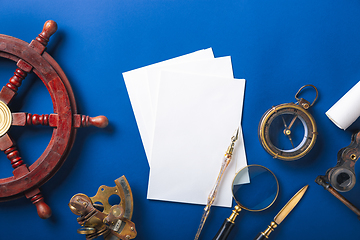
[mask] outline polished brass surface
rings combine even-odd
[[[284,103],[271,108],[263,115],[260,121],[258,131],[258,136],[261,144],[266,151],[274,158],[290,161],[298,159],[304,156],[312,149],[315,144],[317,137],[317,129],[315,121],[311,114],[301,106],[293,103]],[[302,145],[297,148],[299,149],[292,151],[283,151],[278,148],[271,142],[270,138],[269,127],[271,123],[277,116],[280,116],[285,113],[288,114],[294,114],[294,117],[288,126],[284,121],[285,128],[283,132],[289,138],[294,150],[295,148],[292,142],[291,135],[292,131],[290,129],[294,123],[294,122],[300,115],[303,120],[304,127],[307,128],[308,135],[306,139],[301,143]]]
[[[261,233],[267,238],[268,238],[271,232],[275,231],[273,230],[278,226],[273,220],[271,223],[265,231]]]
[[[77,233],[82,234],[86,234],[84,235],[88,234],[92,234],[96,232],[95,228],[87,227],[83,227],[85,228],[81,228],[77,230]]]
[[[227,218],[228,221],[234,223],[236,219],[236,218],[239,214],[241,210],[241,207],[237,205],[236,205],[232,211],[232,213],[229,218]]]
[[[287,129],[285,129],[284,132],[285,135],[291,135],[291,130]]]
[[[293,209],[298,203],[301,199],[306,191],[308,187],[308,185],[306,185],[295,194],[280,211],[274,218],[274,220],[278,226]]]
[[[231,143],[226,152],[226,153],[228,156],[232,156],[235,144],[235,143],[238,139],[239,133],[239,129],[238,127],[231,139]]]
[[[222,226],[216,235],[213,239],[226,239],[232,228],[235,223],[235,221],[242,209],[254,212],[262,211],[270,207],[274,203],[278,196],[279,190],[279,184],[277,179],[273,172],[267,168],[263,166],[254,164],[246,166],[240,170],[236,173],[232,183],[232,192],[234,200],[237,204],[232,211],[231,215],[227,218]],[[266,193],[263,198],[259,198],[263,201],[256,201],[257,203],[255,208],[251,209],[247,208],[240,203],[236,196],[240,197],[234,191],[234,185],[242,185],[240,184],[248,185],[251,181],[258,182],[266,183],[270,182],[269,189],[266,189],[268,185],[260,185],[256,184],[249,188],[255,188],[261,192],[265,191]],[[274,183],[268,176],[268,172],[273,176],[276,182],[277,189],[276,190],[276,194],[272,194],[273,190]],[[266,178],[260,178],[260,180],[256,180],[251,176],[261,176],[265,172]],[[249,191],[251,196],[252,192],[254,196],[259,197],[259,193],[255,193],[253,191]],[[238,189],[236,191],[240,191],[245,198],[249,196],[248,194],[244,194],[244,190],[243,192]],[[256,209],[259,207],[257,205],[260,205],[264,208],[260,209]],[[253,174],[249,168],[255,169]],[[238,180],[240,179],[236,177],[240,177],[241,181]],[[245,191],[245,192],[249,190],[248,188]],[[270,199],[272,201],[269,203]],[[244,179],[243,177],[247,177]],[[267,204],[267,206],[263,206]],[[259,167],[261,170],[260,172]]]
[[[137,233],[135,229],[135,224],[131,220],[133,212],[133,198],[131,189],[124,175],[123,176],[115,180],[116,187],[109,187],[104,185],[100,186],[95,196],[90,198],[84,194],[77,194],[72,197],[69,203],[70,210],[75,214],[81,216],[77,218],[78,223],[84,228],[79,229],[77,233],[85,234],[87,240],[91,240],[103,235],[105,239],[132,239],[136,237]],[[120,200],[119,204],[110,205],[109,201],[110,197],[114,195],[119,196]]]
[[[236,197],[235,197],[233,192],[232,194],[234,199],[237,204],[237,206],[235,206],[235,210],[238,207],[249,211],[256,212],[262,211],[267,209],[271,206],[273,205],[273,204],[276,200],[278,196],[279,192],[279,183],[277,178],[275,174],[269,169],[261,165],[253,164],[252,165],[248,165],[239,170],[235,175],[234,180],[233,178],[232,186],[234,186],[234,183],[236,175],[244,169],[250,167],[254,166],[261,167],[265,169],[271,173],[276,181],[277,188],[276,195],[271,203],[267,206],[261,209],[255,210],[244,207],[246,206],[241,205],[241,203],[237,201]]]
[[[10,110],[6,104],[4,102],[0,101],[0,136],[2,136],[7,133],[7,132],[11,126],[12,122],[12,115]]]
[[[261,234],[267,238],[269,237],[269,236],[274,230],[288,215],[298,203],[302,198],[308,187],[308,185],[306,185],[295,194],[279,212],[274,218],[274,221],[272,221],[265,231],[261,232]]]
[[[302,106],[304,109],[307,109],[311,106],[307,103],[303,103]]]
[[[295,95],[295,98],[299,103],[302,99],[298,97],[300,93],[303,89],[307,87],[311,87],[315,89],[316,95],[312,103],[311,104],[307,102],[303,104],[302,104],[305,109],[307,109],[312,106],[313,106],[316,101],[318,97],[318,92],[317,88],[313,85],[309,84],[302,86]]]

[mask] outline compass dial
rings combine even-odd
[[[315,143],[317,135],[316,125],[312,116],[302,107],[293,103],[286,103],[273,107],[266,112],[261,119],[258,130],[259,139],[264,149],[275,158],[289,161],[298,159],[302,157],[310,151]]]

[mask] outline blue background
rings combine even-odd
[[[338,149],[349,145],[351,133],[360,127],[359,120],[345,131],[339,129],[326,117],[325,112],[354,85],[360,80],[360,2],[355,0],[304,0],[300,1],[278,0],[271,1],[259,0],[159,0],[73,1],[66,0],[38,1],[2,0],[0,4],[0,32],[29,42],[37,36],[46,20],[52,19],[58,23],[58,31],[50,40],[48,51],[64,70],[74,90],[79,112],[90,116],[107,115],[111,124],[105,129],[88,128],[79,130],[74,146],[66,162],[57,174],[41,188],[46,201],[52,209],[53,215],[48,221],[38,218],[35,207],[25,198],[0,203],[0,239],[86,239],[75,231],[80,227],[67,205],[73,195],[81,192],[93,197],[100,185],[114,186],[114,180],[125,174],[133,191],[134,207],[133,221],[138,231],[137,239],[194,239],[204,206],[146,200],[149,168],[130,102],[122,76],[123,72],[172,58],[205,48],[212,47],[216,57],[231,55],[235,77],[247,79],[242,122],[248,164],[261,164],[271,169],[279,179],[280,189],[278,199],[270,209],[257,213],[243,211],[239,216],[235,227],[228,239],[252,239],[259,231],[263,231],[277,213],[296,191],[306,184],[310,186],[304,198],[289,216],[271,235],[271,239],[360,239],[359,221],[354,214],[330,194],[314,182],[316,177],[335,165]],[[319,135],[314,149],[304,158],[291,163],[273,159],[262,149],[257,136],[258,123],[263,113],[273,105],[295,101],[294,96],[298,89],[305,84],[314,84],[319,90],[319,99],[310,110],[317,123]],[[31,77],[24,81],[11,107],[13,111],[24,111],[41,114],[53,112],[49,94],[40,80]],[[43,152],[51,136],[51,129],[44,127],[12,128],[23,159],[30,165]],[[211,239],[223,221],[231,212],[230,208],[213,207],[202,233],[201,239]],[[16,68],[14,63],[2,60],[0,70],[4,86]],[[9,177],[12,169],[4,154],[0,162],[0,178]],[[360,189],[359,184],[345,196],[360,208]]]

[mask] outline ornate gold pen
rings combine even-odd
[[[238,127],[231,139],[231,143],[226,152],[221,165],[220,171],[214,186],[209,195],[208,198],[206,207],[204,208],[204,212],[198,229],[195,238],[195,240],[197,240],[199,237],[205,222],[209,214],[211,206],[215,200],[217,194],[218,188],[225,170],[231,161],[235,144],[235,143],[238,139],[239,131],[239,127]]]
[[[308,187],[308,185],[306,185],[295,194],[280,211],[274,218],[274,219],[268,227],[264,232],[260,232],[254,239],[255,240],[263,240],[268,239],[268,238],[270,234],[285,218],[293,209],[298,203],[302,198]]]

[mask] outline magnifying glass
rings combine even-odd
[[[239,213],[242,209],[254,212],[262,211],[270,207],[275,201],[278,195],[279,190],[279,186],[277,178],[270,170],[263,166],[259,165],[248,165],[239,171],[235,176],[233,180],[232,187],[233,198],[237,204],[232,212],[231,216],[225,220],[223,224],[217,233],[213,240],[225,240],[231,231],[235,223],[235,220]]]

